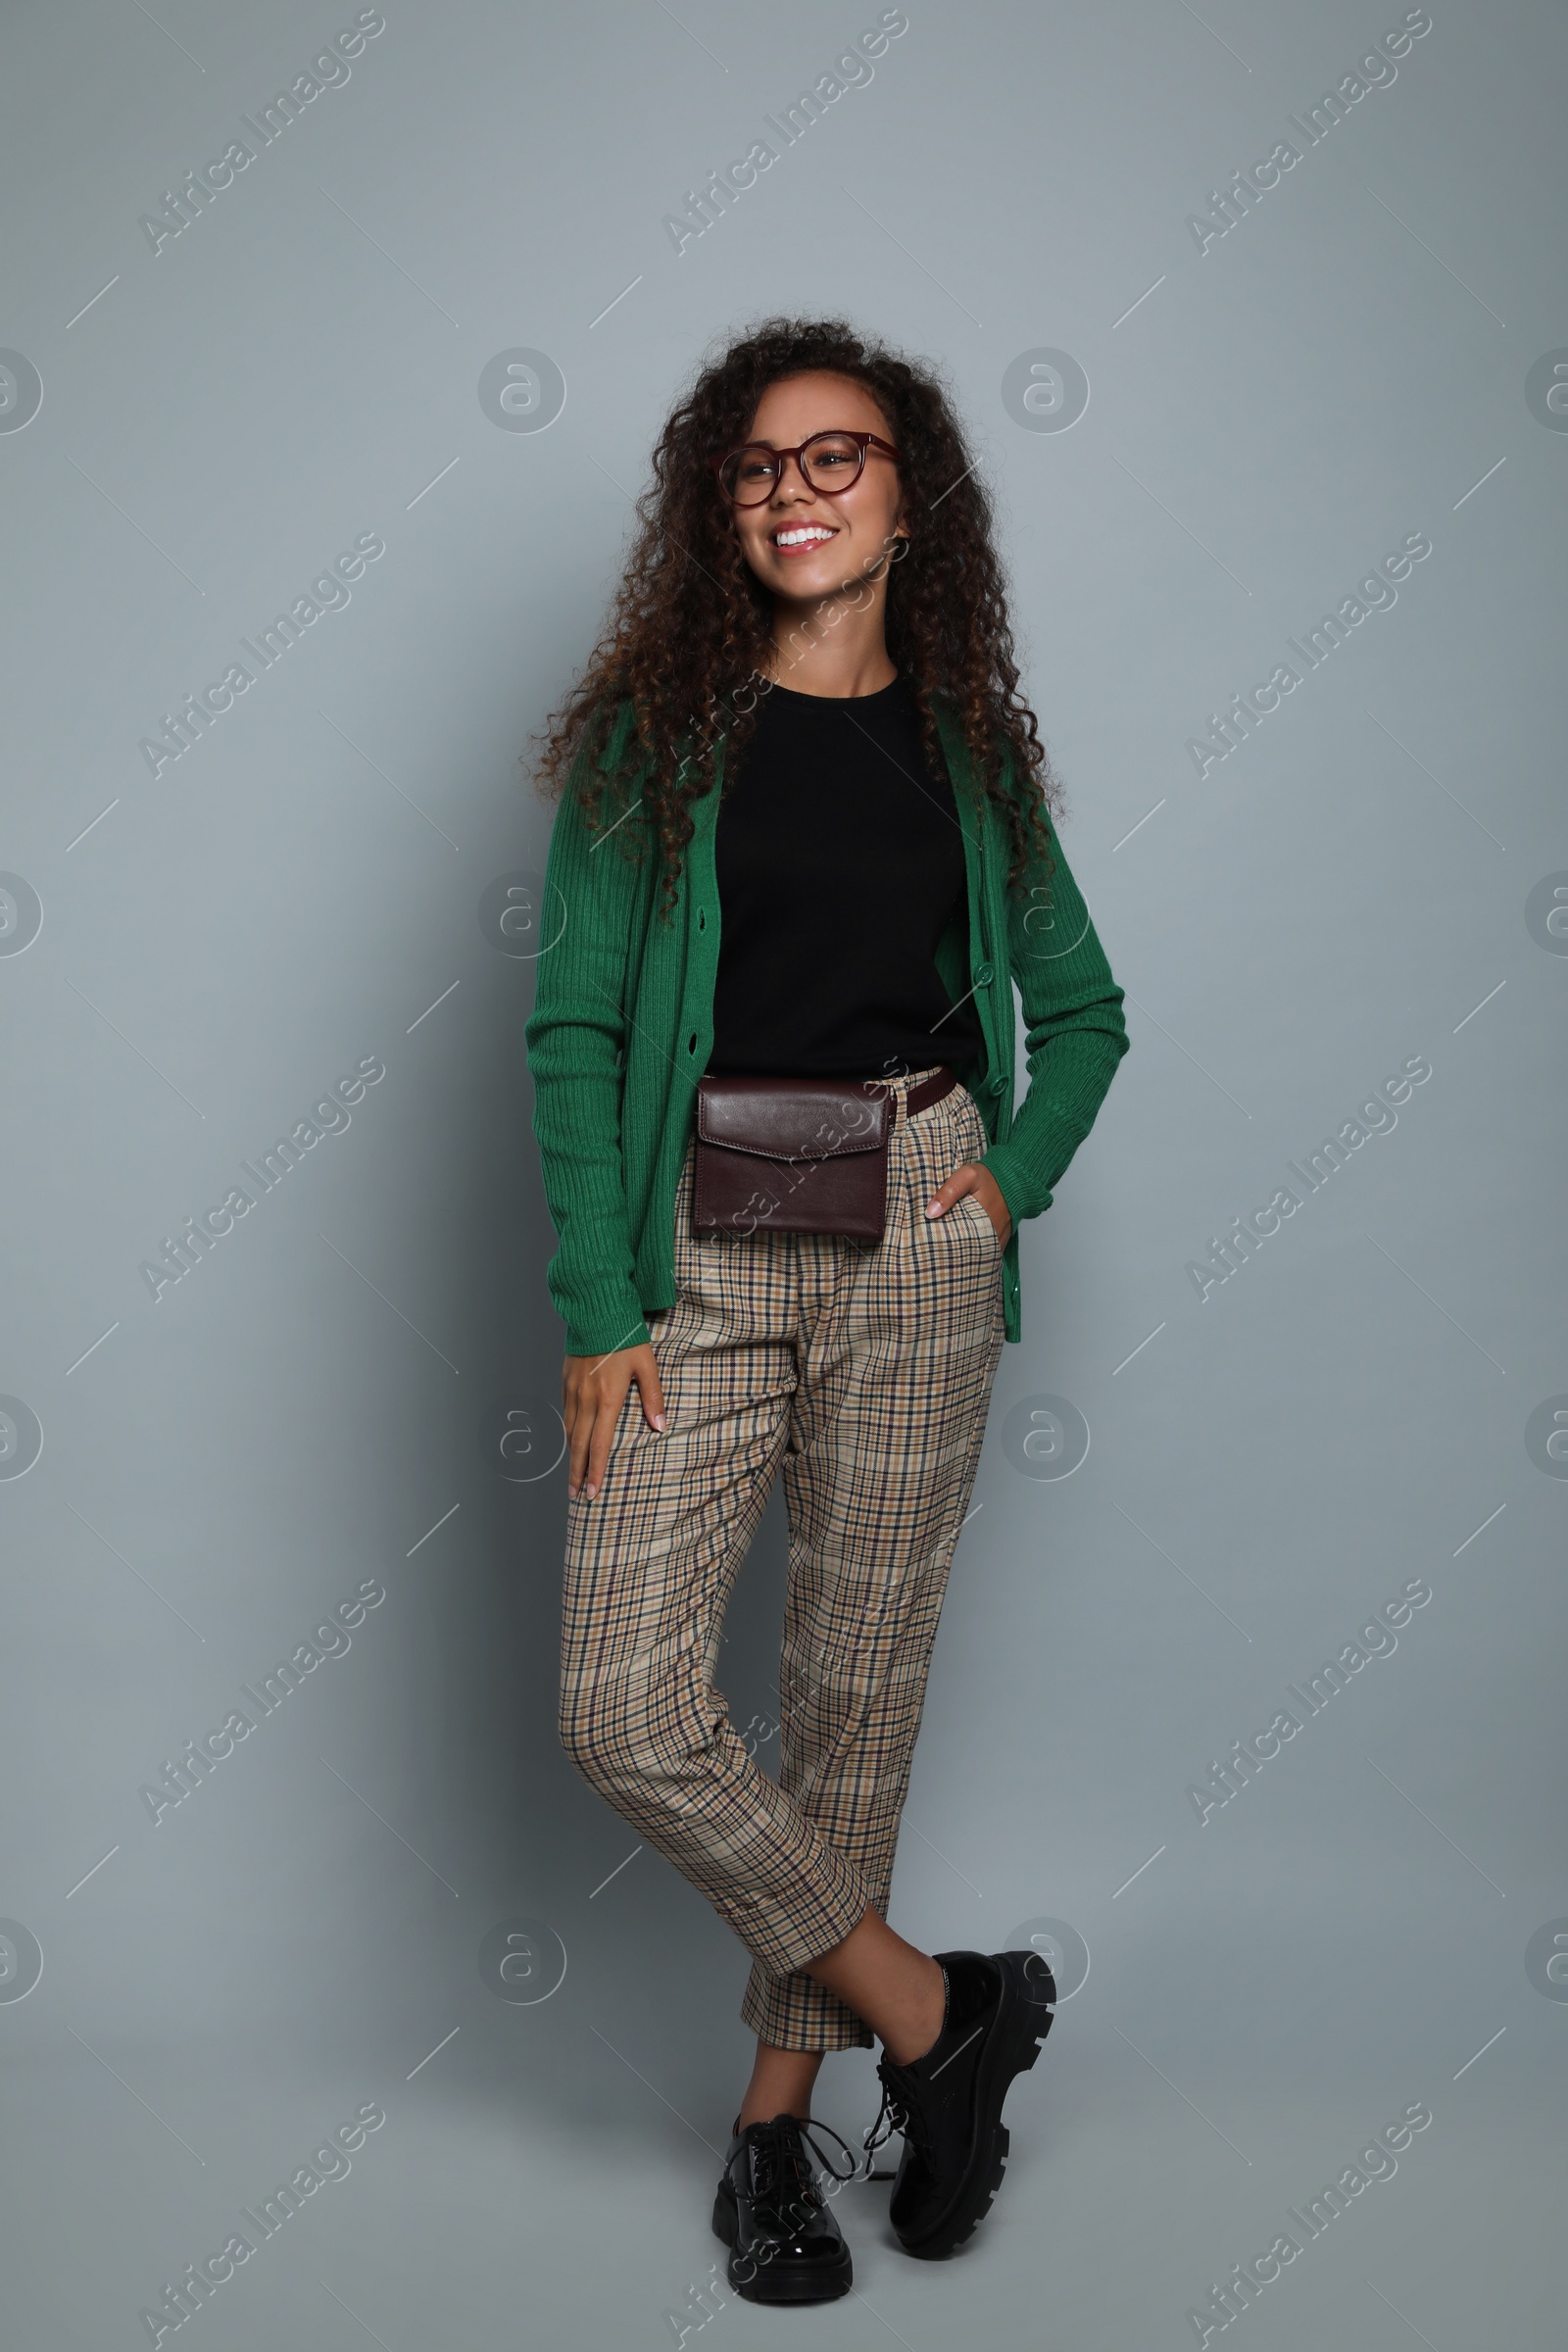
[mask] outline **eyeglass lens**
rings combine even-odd
[[[851,486],[862,467],[862,453],[858,442],[847,434],[828,432],[811,437],[801,452],[801,467],[810,487],[831,493]],[[783,461],[779,455],[756,444],[732,455],[721,469],[720,480],[726,496],[741,505],[760,504],[767,499],[778,481]]]

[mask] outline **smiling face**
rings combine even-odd
[[[888,555],[901,528],[902,495],[897,463],[871,448],[858,481],[838,496],[806,483],[795,459],[788,460],[765,504],[731,510],[731,518],[748,564],[761,584],[786,603],[815,602],[854,590],[868,576],[885,588]],[[745,438],[776,448],[795,448],[813,433],[835,429],[870,431],[897,446],[893,425],[867,390],[853,379],[817,370],[786,378],[766,388]]]

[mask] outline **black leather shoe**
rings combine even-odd
[[[732,2138],[713,2208],[712,2230],[731,2249],[727,2270],[729,2284],[742,2299],[770,2304],[818,2302],[847,2294],[853,2278],[851,2255],[835,2217],[825,2204],[804,2143],[808,2143],[835,2180],[849,2180],[858,2170],[853,2153],[831,2126],[782,2113],[769,2121],[755,2122]],[[850,2171],[840,2174],[812,2137],[812,2128],[829,2132],[850,2159]]]
[[[937,1954],[948,1986],[944,2026],[930,2051],[902,2067],[883,2055],[877,2070],[883,2084],[882,2110],[864,2141],[867,2155],[897,2129],[905,2142],[890,2200],[890,2220],[905,2251],[927,2260],[946,2257],[970,2236],[1002,2184],[1010,2136],[1000,2119],[1007,2090],[1015,2075],[1032,2067],[1053,2020],[1056,1992],[1053,1976],[1038,1951],[986,1954],[964,1951]]]

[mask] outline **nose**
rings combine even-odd
[[[815,497],[814,488],[806,475],[799,452],[790,452],[785,456],[770,503],[776,503],[783,498],[789,483],[789,466],[793,464],[798,480],[798,487],[791,492],[791,498],[797,499],[803,496]]]

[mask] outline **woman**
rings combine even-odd
[[[526,1033],[545,1187],[560,1245],[548,1280],[567,1328],[563,1408],[569,1447],[560,1733],[587,1780],[704,1892],[753,1955],[742,2014],[759,2038],[713,2210],[737,2292],[764,2302],[820,2301],[849,2289],[851,2257],[808,2159],[811,2088],[826,2051],[882,2040],[883,2114],[905,2138],[889,2215],[906,2251],[941,2258],[969,2235],[1002,2180],[1007,2083],[1035,2059],[1055,1993],[1035,1953],[922,1952],[886,1925],[894,1849],[951,1556],[967,1510],[1003,1340],[1021,1336],[1016,1220],[1038,1214],[1094,1119],[1127,1041],[1121,999],[1051,826],[1056,787],[1018,683],[988,503],[936,374],[836,322],[769,318],[706,367],[665,423],[612,624],[547,737],[541,782],[562,791],[546,874],[553,932]],[[724,1604],[780,1469],[791,1523],[776,1781],[750,1756],[713,1683]],[[871,1226],[851,1231],[826,1192],[875,1170],[883,1185]],[[1013,978],[1022,994],[1030,1089],[1014,1118]],[[742,1163],[778,1170],[726,1214],[710,1205]],[[794,1140],[767,1158],[724,1159],[725,1137],[763,1153],[774,1114]],[[832,1097],[844,1114],[805,1128],[798,1113]]]

